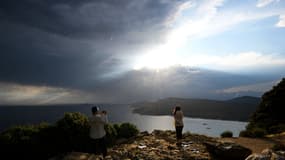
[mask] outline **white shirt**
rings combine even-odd
[[[183,122],[183,112],[181,111],[177,111],[175,115],[174,114],[175,126],[183,126],[184,125]]]
[[[107,116],[105,115],[100,114],[96,114],[94,115],[89,118],[90,128],[90,132],[89,134],[90,138],[94,139],[98,139],[104,137],[106,134],[104,127],[104,126],[107,122]]]

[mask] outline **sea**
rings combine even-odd
[[[63,117],[64,113],[69,112],[79,112],[91,117],[91,107],[94,105],[86,104],[73,104],[71,105],[61,105],[21,106],[0,106],[0,132],[10,127],[15,125],[36,124],[43,122],[47,122],[53,124],[58,120]],[[107,110],[108,119],[110,123],[118,123],[129,122],[134,124],[138,127],[140,131],[146,131],[151,132],[156,129],[163,130],[175,130],[173,121],[173,117],[171,115],[159,116],[142,115],[132,112],[133,108],[126,104],[96,104],[101,110]],[[240,131],[245,129],[247,122],[243,122],[223,120],[218,120],[198,118],[184,117],[184,125],[183,132],[188,132],[192,133],[201,134],[214,137],[219,137],[221,133],[228,130],[233,132],[233,136],[238,136]]]

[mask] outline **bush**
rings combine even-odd
[[[108,146],[112,146],[114,143],[115,145],[115,143],[117,136],[117,131],[114,126],[115,125],[110,124],[106,124],[108,125],[105,125],[106,137],[107,144]]]
[[[285,151],[285,145],[283,144],[274,144],[272,148],[273,151]]]
[[[75,113],[65,113],[63,118],[58,121],[57,120],[56,126],[61,129],[65,131],[69,132],[69,134],[84,133],[88,132],[89,128],[89,124],[87,116],[84,115],[78,112],[73,112]]]
[[[42,123],[38,125],[21,125],[12,127],[6,130],[0,134],[0,142],[2,150],[1,149],[2,156],[8,156],[12,159],[15,159],[20,158],[24,159],[28,157],[32,159],[36,158],[39,155],[41,155],[43,159],[48,158],[49,154],[50,153],[51,153],[53,148],[44,148],[45,146],[42,142],[41,131],[51,127],[52,126],[46,123]]]
[[[58,134],[57,136],[60,136],[57,138],[61,138],[61,144],[65,149],[70,150],[84,150],[85,147],[89,140],[89,122],[87,116],[84,115],[78,112],[73,112],[75,113],[65,113],[63,118],[58,121],[57,120],[56,127]]]
[[[114,124],[113,126],[114,128],[117,132],[118,133],[120,129],[120,124]]]
[[[49,128],[50,126],[49,124],[45,123],[41,123],[38,125],[20,125],[12,127],[8,129],[1,133],[1,140],[3,140],[11,144],[34,144],[38,143],[39,138],[38,135],[42,129]]]
[[[233,133],[230,131],[224,131],[223,134],[222,132],[220,136],[223,138],[228,137],[233,137]]]
[[[251,134],[248,130],[244,130],[239,133],[239,137],[251,137]]]
[[[251,134],[251,138],[252,137],[260,138],[265,136],[266,134],[266,130],[261,128],[252,128],[254,129],[250,130]]]
[[[242,137],[246,137],[259,138],[264,137],[267,133],[265,129],[259,128],[250,128],[252,129],[248,129],[240,132],[239,136]]]
[[[134,136],[138,134],[139,132],[139,131],[135,125],[130,123],[122,123],[121,125],[114,127],[118,129],[117,131],[119,139],[120,138],[129,138]]]
[[[270,133],[276,133],[274,134],[278,133],[281,133],[285,131],[285,124],[279,124],[277,125],[271,126],[268,131]]]
[[[3,148],[1,151],[3,157],[7,155],[12,159],[38,159],[39,156],[42,159],[47,159],[57,154],[63,153],[71,151],[80,151],[87,152],[93,149],[89,136],[89,123],[88,118],[84,115],[80,113],[65,113],[63,118],[57,121],[55,125],[51,125],[46,123],[42,123],[38,125],[28,125],[16,126],[8,129],[1,133],[0,134],[0,147]],[[137,135],[139,131],[135,125],[128,123],[124,123],[120,125],[116,124],[112,125],[108,123],[105,127],[106,133],[106,137],[107,145],[110,146],[114,145],[117,138],[128,138]]]

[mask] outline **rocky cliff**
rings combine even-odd
[[[143,132],[137,136],[129,139],[120,139],[114,147],[108,149],[108,156],[104,159],[111,160],[133,160],[137,159],[144,160],[158,160],[162,159],[167,160],[243,160],[251,154],[251,150],[236,143],[228,142],[224,142],[219,138],[214,138],[201,135],[186,133],[183,136],[183,140],[178,144],[175,138],[175,131],[162,131],[156,130],[151,133]],[[68,160],[95,160],[103,158],[99,155],[90,154],[86,153],[72,152],[50,159],[53,160],[57,160],[61,159]]]

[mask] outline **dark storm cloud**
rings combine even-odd
[[[150,0],[92,0],[74,1],[76,0],[70,1],[64,0],[60,1],[36,0],[24,0],[20,1],[16,0],[10,0],[8,1],[1,1],[1,19],[5,21],[27,25],[45,31],[62,35],[64,36],[80,38],[100,38],[109,37],[111,34],[116,35],[123,35],[122,33],[132,31],[145,32],[148,28],[155,29],[164,29],[164,24],[163,24],[170,14],[174,12],[175,9],[182,1]]]
[[[19,28],[14,25],[7,24],[0,27],[3,34],[6,38],[5,40],[1,39],[1,48],[0,73],[1,81],[15,82],[24,84],[45,85],[68,87],[80,86],[80,82],[87,80],[91,74],[97,74],[100,70],[93,69],[102,61],[107,58],[105,54],[97,54],[97,56],[90,54],[97,51],[91,51],[89,44],[80,41],[64,39],[52,36],[45,32],[41,32],[37,30],[25,27]],[[10,31],[13,31],[13,34],[9,35]],[[104,71],[101,67],[101,72],[105,72]]]
[[[126,55],[135,54],[140,50],[159,43],[163,41],[167,29],[166,22],[171,14],[174,14],[177,8],[183,1],[158,0],[59,0],[5,0],[0,2],[0,46],[1,50],[0,61],[0,82],[10,82],[22,84],[37,85],[43,85],[81,89],[90,88],[100,88],[101,75],[111,72],[115,70],[121,69],[125,62],[120,58]]]

